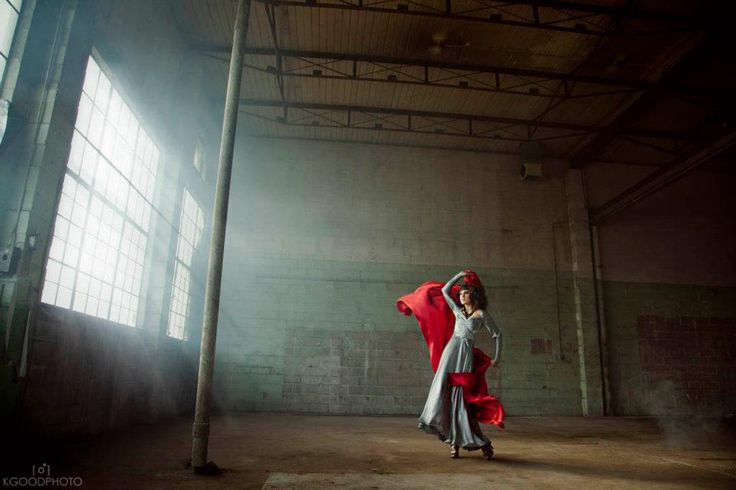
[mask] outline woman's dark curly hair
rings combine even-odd
[[[487,300],[484,289],[470,284],[461,285],[460,291],[467,290],[470,292],[471,300],[476,309],[480,309],[485,310],[487,304]]]

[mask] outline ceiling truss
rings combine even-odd
[[[541,121],[480,115],[345,105],[296,102],[287,102],[289,112],[284,110],[282,101],[274,100],[241,99],[241,111],[251,116],[291,126],[302,126],[401,132],[407,133],[443,135],[516,142],[529,141],[532,129],[538,127],[550,130],[547,135],[536,137],[534,141],[546,141],[580,137],[596,134],[606,130],[602,127],[547,121]],[[626,133],[634,138],[662,139],[666,144],[685,137],[677,134],[630,130]],[[258,107],[275,109],[271,111],[258,111]]]
[[[664,166],[659,169],[596,208],[592,209],[590,218],[592,223],[598,224],[613,217],[622,211],[647,198],[676,181],[692,170],[736,144],[736,130],[730,127],[721,130],[721,131],[700,149],[688,155],[677,158],[668,165]]]
[[[700,20],[694,18],[648,12],[632,9],[617,8],[556,0],[503,1],[475,0],[473,6],[462,9],[455,6],[451,0],[445,0],[444,5],[436,2],[417,0],[258,0],[264,3],[279,6],[345,10],[377,13],[421,16],[452,20],[538,29],[582,35],[602,37],[641,36],[667,33],[692,31],[702,28]],[[637,28],[625,27],[621,19],[630,18],[649,21],[659,25],[655,27]],[[607,29],[608,19],[613,19],[616,29]]]
[[[285,49],[280,44],[276,8],[334,9],[381,14],[397,14],[440,18],[446,20],[494,24],[588,35],[598,38],[595,51],[606,38],[639,37],[654,34],[703,31],[709,23],[701,19],[640,10],[641,1],[631,0],[620,8],[561,0],[498,1],[474,0],[474,7],[447,0],[443,3],[432,0],[258,0],[264,8],[273,47],[247,47],[244,68],[274,75],[280,100],[241,98],[241,113],[289,126],[335,128],[450,136],[511,142],[564,140],[575,138],[589,143],[572,154],[573,166],[595,159],[614,137],[674,157],[693,146],[692,135],[630,129],[631,118],[618,116],[612,123],[600,126],[545,120],[551,110],[569,100],[617,95],[636,100],[632,109],[642,105],[641,100],[657,99],[666,94],[710,107],[724,99],[735,100],[732,89],[710,90],[682,85],[681,81],[668,76],[656,82],[587,75],[580,68],[566,73],[552,71],[378,55]],[[486,115],[291,101],[285,86],[286,78],[319,79],[421,86],[547,99],[547,108],[535,117],[524,119]],[[207,56],[228,62],[230,47],[221,45],[198,45],[193,48]]]
[[[499,93],[554,99],[570,99],[633,93],[653,88],[691,99],[695,97],[711,98],[728,94],[691,87],[639,81],[571,74],[540,70],[521,69],[496,66],[422,60],[410,58],[269,48],[245,48],[245,54],[264,58],[243,65],[247,68],[276,75],[280,91],[283,91],[283,77],[317,78],[417,85]],[[197,50],[225,62],[229,61],[229,46],[198,46]],[[577,83],[585,85],[585,90],[574,93],[573,89]],[[557,84],[561,84],[562,90],[557,89]],[[291,68],[283,68],[287,62]]]
[[[603,152],[610,143],[615,139],[626,133],[628,128],[654,107],[667,93],[661,87],[675,85],[699,68],[702,64],[706,54],[717,44],[717,38],[711,36],[703,39],[697,44],[676,64],[665,73],[662,78],[624,109],[602,131],[571,156],[570,160],[573,167],[581,167],[585,161],[593,159]],[[716,125],[730,119],[729,108],[733,107],[735,98],[731,95],[722,98],[720,110],[716,112],[717,120],[710,122]]]

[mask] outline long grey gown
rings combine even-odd
[[[489,314],[481,310],[478,317],[466,318],[463,312],[449,296],[451,286],[466,274],[460,271],[442,289],[443,296],[455,315],[454,333],[444,349],[423,410],[419,418],[418,426],[426,432],[437,435],[443,442],[456,445],[467,450],[476,450],[491,442],[483,433],[476,418],[468,410],[463,397],[463,386],[450,386],[447,373],[464,373],[473,371],[473,351],[475,335],[484,326],[496,341],[496,350],[493,361],[497,363],[500,352],[501,335],[495,323]]]

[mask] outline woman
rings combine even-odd
[[[424,409],[419,419],[419,428],[436,435],[445,442],[451,444],[451,458],[458,458],[460,446],[467,450],[482,450],[484,458],[488,460],[493,456],[493,448],[489,439],[481,432],[475,408],[468,406],[463,390],[468,388],[454,378],[452,373],[472,373],[474,369],[474,341],[476,333],[483,327],[487,328],[495,340],[496,347],[492,365],[496,365],[499,359],[501,343],[501,334],[491,316],[484,311],[486,304],[485,292],[476,274],[469,271],[461,271],[442,287],[442,295],[455,317],[454,332],[444,347]],[[490,401],[496,405],[493,409],[500,412],[495,421],[491,422],[503,428],[503,409],[495,398],[488,395],[486,390],[485,401]],[[460,308],[450,296],[453,287],[458,280],[463,277],[467,278],[459,291]],[[476,349],[476,355],[485,356]],[[480,383],[485,387],[484,377]],[[480,375],[484,376],[485,368]]]

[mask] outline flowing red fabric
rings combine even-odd
[[[419,324],[429,349],[430,359],[433,371],[436,372],[444,347],[450,339],[453,333],[455,316],[448,306],[441,291],[444,284],[439,282],[425,282],[412,293],[403,296],[397,300],[397,307],[400,312],[407,316],[414,314]],[[456,294],[455,288],[459,291],[459,286],[455,285],[451,294]]]
[[[453,312],[447,304],[441,290],[444,284],[437,282],[424,282],[413,292],[400,297],[397,301],[397,310],[408,316],[415,315],[429,349],[431,365],[436,373],[443,350],[453,333],[455,318]],[[497,398],[489,394],[485,374],[486,370],[492,365],[492,360],[479,349],[474,347],[473,373],[448,373],[449,383],[454,386],[463,386],[463,396],[468,407],[481,423],[496,425],[503,430],[505,413],[501,403]],[[466,283],[482,287],[477,275],[473,273],[466,277]],[[451,296],[455,296],[460,289],[460,285],[454,285],[451,291]]]

